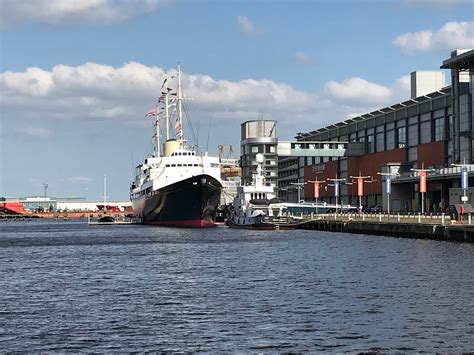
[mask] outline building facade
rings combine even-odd
[[[267,184],[276,187],[278,176],[278,162],[277,149],[278,141],[276,129],[277,122],[272,120],[262,120],[248,121],[241,124],[241,150],[240,163],[242,174],[242,184],[252,184],[252,175],[255,174],[257,166],[256,156],[259,152],[264,155],[264,162],[263,167]]]
[[[362,205],[380,205],[387,209],[387,198],[383,183],[384,179],[379,173],[389,171],[398,175],[392,178],[392,186],[390,207],[391,211],[420,211],[419,205],[423,203],[426,212],[437,212],[448,204],[461,203],[452,197],[451,189],[460,189],[460,167],[451,164],[466,164],[471,186],[474,172],[474,153],[473,120],[474,50],[460,50],[452,52],[451,58],[444,61],[441,68],[451,70],[451,86],[443,87],[440,73],[425,71],[422,75],[412,74],[412,93],[417,96],[405,101],[307,133],[298,133],[296,140],[364,142],[365,154],[357,157],[341,158],[320,157],[306,158],[298,158],[298,181],[303,184],[309,180],[346,179],[340,187],[340,202],[358,205],[357,186],[352,177],[361,175],[368,177],[364,179],[364,193]],[[418,173],[410,169],[428,169],[427,190],[421,202]],[[324,183],[320,191],[321,199],[331,203],[335,203],[335,194],[334,187]],[[312,185],[305,184],[305,200],[314,200]]]

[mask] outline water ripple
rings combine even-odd
[[[134,226],[89,226],[82,221],[26,221],[22,222],[0,222],[0,348],[4,352],[263,352],[349,352],[353,353],[404,352],[452,353],[474,351],[474,289],[472,285],[473,245],[309,231],[275,232],[239,231],[219,227],[205,230],[187,230]]]

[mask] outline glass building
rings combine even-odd
[[[298,133],[296,139],[300,141],[335,141],[364,142],[365,155],[356,157],[340,158],[320,157],[292,159],[298,162],[297,178],[299,182],[317,179],[339,178],[346,179],[340,190],[340,198],[345,203],[358,204],[357,189],[351,176],[370,176],[364,184],[364,194],[362,204],[367,205],[380,205],[387,209],[387,201],[383,178],[378,173],[389,170],[398,174],[392,181],[391,202],[390,211],[418,211],[421,203],[418,184],[419,178],[412,168],[429,168],[425,207],[425,211],[437,212],[448,204],[459,203],[451,190],[460,189],[459,169],[451,165],[466,163],[471,181],[474,174],[474,139],[473,135],[474,121],[473,117],[474,105],[473,97],[474,77],[474,50],[456,50],[451,53],[451,57],[443,62],[441,69],[451,69],[451,86],[444,86],[439,72],[412,73],[412,95],[418,95],[405,101],[306,133]],[[328,184],[321,189],[321,200],[335,203],[334,188]],[[313,200],[311,185],[305,185],[305,200]],[[290,166],[295,166],[289,162],[285,163]]]

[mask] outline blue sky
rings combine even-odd
[[[279,138],[290,139],[299,131],[307,131],[403,100],[409,97],[408,74],[413,70],[435,70],[454,48],[473,47],[473,4],[463,0],[335,1],[323,0],[275,1],[85,0],[73,2],[62,0],[1,1],[1,60],[0,64],[1,144],[0,196],[10,197],[42,194],[42,182],[48,183],[50,196],[84,196],[91,200],[101,198],[103,174],[108,174],[108,198],[127,199],[133,166],[151,152],[151,121],[144,118],[144,113],[152,108],[160,89],[164,70],[175,68],[178,61],[182,62],[184,90],[193,100],[189,102],[189,114],[196,132],[199,126],[199,144],[206,145],[208,126],[213,120],[208,151],[215,155],[217,144],[234,144],[234,151],[239,152],[239,123],[259,117],[279,120]]]

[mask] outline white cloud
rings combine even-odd
[[[391,98],[391,92],[389,88],[373,83],[361,78],[355,77],[354,78],[346,79],[341,83],[334,81],[328,82],[325,87],[325,92],[332,98],[338,101],[342,101],[355,103],[359,102],[372,103],[376,104],[386,102]]]
[[[449,50],[460,48],[470,48],[474,47],[474,22],[449,22],[445,24],[438,30],[434,32],[430,30],[426,30],[410,33],[406,33],[398,36],[393,40],[393,44],[398,47],[404,52],[428,51]]]
[[[2,117],[35,127],[46,121],[65,120],[72,122],[82,122],[90,120],[113,120],[115,124],[151,124],[143,115],[154,106],[159,95],[164,77],[164,69],[131,62],[117,68],[94,63],[87,63],[78,67],[58,65],[49,71],[37,68],[29,68],[22,72],[0,72],[0,105],[2,109]],[[237,125],[246,120],[255,119],[261,114],[267,119],[279,120],[279,132],[292,136],[298,130],[309,130],[341,120],[351,113],[362,113],[401,101],[409,98],[409,77],[403,77],[389,86],[384,86],[359,78],[350,78],[341,82],[329,81],[322,92],[313,92],[298,90],[288,84],[265,80],[248,79],[237,81],[217,80],[207,75],[183,73],[183,84],[185,95],[194,98],[186,103],[192,120],[207,124],[212,116],[214,130],[222,129],[226,134],[230,124]],[[169,87],[177,87],[172,80]]]
[[[141,14],[154,11],[161,0],[60,0],[1,0],[1,27],[5,28],[17,23],[28,22],[39,22],[51,24],[92,23],[117,23],[125,21]]]
[[[308,65],[313,63],[313,61],[311,57],[310,57],[305,53],[301,51],[299,51],[294,54],[294,56],[295,60],[300,63],[303,64]]]
[[[247,36],[258,36],[263,34],[264,33],[263,29],[260,28],[255,25],[248,17],[244,16],[238,16],[237,19],[237,23],[239,31],[242,35]]]

